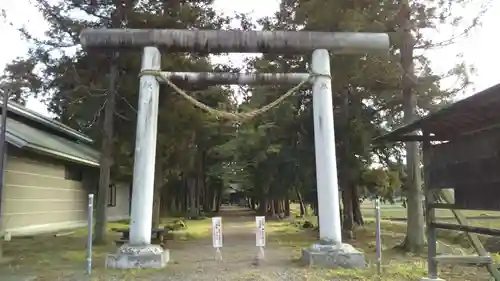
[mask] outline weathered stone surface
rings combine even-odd
[[[366,265],[364,254],[348,244],[329,245],[323,244],[313,244],[311,248],[306,248],[302,249],[301,262],[310,266],[317,266],[329,268],[336,268],[340,267],[345,268],[365,267]]]
[[[434,278],[424,277],[418,280],[421,281],[445,281],[444,279],[438,278]]]
[[[120,247],[115,254],[109,254],[106,259],[106,267],[111,268],[121,268],[125,269],[130,268],[162,268],[166,266],[170,258],[169,251],[164,249],[158,245],[133,246],[126,244]]]

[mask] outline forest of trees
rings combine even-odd
[[[132,172],[139,80],[140,52],[109,53],[84,50],[79,46],[79,31],[85,27],[211,29],[228,29],[233,20],[241,21],[241,29],[389,32],[392,46],[387,57],[369,56],[331,56],[339,179],[343,212],[343,228],[347,234],[357,225],[363,224],[359,201],[374,194],[390,201],[395,191],[401,189],[408,198],[408,236],[405,245],[408,250],[417,251],[424,246],[424,238],[418,146],[408,144],[405,162],[402,144],[372,145],[372,139],[395,127],[436,109],[450,101],[454,95],[469,85],[468,66],[457,59],[456,66],[443,76],[434,73],[423,50],[452,43],[455,38],[442,38],[432,41],[421,32],[445,24],[460,26],[461,18],[453,16],[454,10],[468,4],[466,0],[384,0],[378,1],[354,0],[283,0],[274,16],[253,21],[245,15],[222,16],[213,9],[211,0],[115,0],[86,4],[94,1],[61,0],[57,1],[33,0],[50,27],[44,38],[34,38],[27,29],[18,30],[32,46],[27,56],[15,60],[7,66],[0,81],[0,90],[10,91],[12,100],[23,103],[31,96],[43,100],[58,120],[94,138],[102,153],[100,189],[105,191],[111,180],[131,180]],[[259,213],[274,216],[289,213],[289,199],[301,202],[301,212],[305,212],[304,204],[316,206],[316,190],[311,90],[306,87],[274,109],[251,120],[236,122],[215,117],[194,107],[167,86],[161,86],[155,184],[154,223],[158,222],[162,213],[185,214],[192,217],[204,212],[217,211],[224,187],[231,183],[240,183],[249,197],[259,204]],[[187,84],[179,86],[200,101],[219,110],[232,111],[247,110],[263,106],[289,90],[284,85],[243,87],[243,97],[236,98],[236,93],[228,86],[207,87]],[[204,71],[237,72],[243,70],[225,65],[215,65],[207,56],[198,54],[162,54],[162,69],[169,71]],[[248,61],[245,70],[257,72],[306,72],[310,55],[299,56],[265,55]],[[98,197],[96,241],[106,241],[105,201],[107,192],[99,192]],[[457,79],[456,88],[442,89],[441,80],[452,75]],[[464,30],[464,35],[478,23],[479,13]]]

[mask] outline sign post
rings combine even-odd
[[[222,255],[220,249],[223,245],[222,234],[222,222],[221,217],[213,217],[212,220],[212,232],[213,246],[216,250],[215,255],[215,260],[222,260]]]
[[[93,226],[93,210],[94,198],[94,194],[89,194],[88,197],[88,211],[87,215],[88,219],[87,224],[87,238],[86,267],[86,271],[87,275],[91,275],[92,271],[92,258]]]
[[[377,268],[377,272],[380,276],[381,273],[382,259],[382,251],[381,234],[381,230],[380,203],[380,199],[376,197],[375,202],[375,208],[376,228],[376,248]]]
[[[259,249],[258,253],[257,258],[258,261],[263,260],[265,259],[265,255],[264,248],[266,243],[265,222],[265,216],[257,216],[255,220],[256,220],[256,245]]]

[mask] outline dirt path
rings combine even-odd
[[[265,260],[256,266],[256,258],[259,250],[255,245],[255,214],[249,210],[238,207],[227,206],[222,209],[220,214],[223,224],[223,236],[222,261],[216,261],[215,256],[215,251],[210,237],[196,240],[172,243],[171,252],[171,263],[167,267],[165,275],[161,276],[155,274],[154,280],[271,280],[307,280],[304,275],[307,269],[299,266],[293,261],[292,249],[281,247],[270,240],[265,250]]]

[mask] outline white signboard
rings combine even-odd
[[[265,225],[265,217],[263,216],[257,216],[256,219],[256,246],[259,247],[265,247],[266,242]]]
[[[222,235],[222,224],[221,217],[213,217],[212,220],[212,229],[213,247],[216,248],[220,248],[223,246]]]

